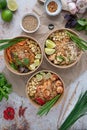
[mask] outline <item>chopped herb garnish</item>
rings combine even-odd
[[[29,63],[29,59],[28,58],[24,58],[23,61],[24,65],[28,65]]]
[[[10,62],[11,67],[16,70],[17,70],[17,68],[16,64],[12,62],[11,64]]]
[[[64,57],[60,55],[61,56],[58,56],[56,57],[57,61],[61,61],[59,62],[65,61],[65,58]]]

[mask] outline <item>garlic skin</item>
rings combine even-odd
[[[86,11],[87,7],[87,1],[85,0],[77,0],[76,5],[76,6],[78,9],[78,13],[81,13],[82,14]]]
[[[82,14],[86,11],[87,7],[87,0],[67,0],[67,4],[70,12],[72,14],[81,13]]]
[[[70,12],[72,13],[70,14],[75,14],[78,10],[77,11],[76,4],[74,2],[70,2],[69,4],[68,2],[68,7]]]

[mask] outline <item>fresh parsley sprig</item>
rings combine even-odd
[[[5,74],[0,73],[0,100],[1,102],[4,97],[7,99],[8,99],[8,95],[12,92],[12,85],[8,83],[8,82],[5,76],[3,75]]]

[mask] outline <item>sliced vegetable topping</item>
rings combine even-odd
[[[45,48],[45,53],[48,55],[50,55],[54,53],[55,51],[55,49]]]
[[[74,34],[71,33],[71,32],[61,29],[62,30],[58,30],[49,35],[49,36],[46,41],[45,46],[45,52],[48,59],[54,64],[59,66],[63,66],[71,64],[75,62],[80,54],[81,54],[81,48],[84,48],[85,46],[85,45],[80,43],[82,42],[78,40],[77,41],[78,37]],[[76,43],[77,43],[78,41],[79,45],[75,44]],[[86,41],[81,41],[83,42],[84,42]],[[82,40],[81,38],[80,40]]]
[[[50,110],[51,108],[56,102],[63,93],[64,91],[63,84],[61,80],[57,75],[52,73],[53,72],[40,71],[40,72],[33,76],[30,80],[27,87],[27,92],[29,96],[31,99],[32,100],[36,103],[41,106],[43,106],[38,112],[38,113],[41,117],[43,114],[47,114]]]
[[[47,48],[51,48],[52,49],[56,47],[56,44],[51,40],[47,39],[46,42],[46,46]]]
[[[18,38],[18,40],[16,37],[16,44],[6,49],[6,55],[8,59],[8,61],[12,68],[16,70],[20,73],[28,73],[29,71],[34,70],[40,65],[41,59],[42,58],[41,51],[39,45],[36,43],[37,42],[31,39],[27,39],[25,38],[21,41],[17,41],[22,38]],[[1,42],[8,42],[8,40],[4,40]],[[15,40],[14,38],[13,42]]]

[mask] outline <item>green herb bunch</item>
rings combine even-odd
[[[1,102],[4,97],[8,100],[8,96],[12,91],[12,85],[8,83],[8,82],[5,76],[1,73],[0,74],[0,100]]]
[[[83,18],[79,19],[78,18],[77,23],[75,28],[78,32],[79,31],[85,30],[85,31],[87,35],[87,19]]]
[[[71,129],[71,127],[78,119],[87,114],[87,91],[85,92],[80,94],[80,95],[77,102],[76,103],[76,104],[72,110],[63,123],[58,130],[68,130],[70,127]]]

